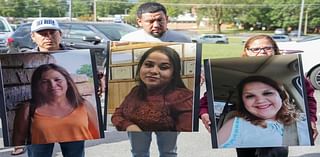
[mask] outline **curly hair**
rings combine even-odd
[[[276,120],[284,124],[285,125],[289,125],[296,121],[296,120],[299,116],[299,112],[295,104],[293,99],[290,99],[290,97],[288,93],[284,88],[284,87],[275,81],[267,77],[263,76],[249,76],[244,79],[237,85],[238,93],[239,103],[237,106],[237,112],[236,116],[239,116],[249,121],[254,125],[258,125],[265,128],[266,126],[265,120],[254,115],[247,110],[244,105],[243,98],[242,100],[243,89],[246,84],[254,82],[260,82],[268,85],[272,87],[278,92],[280,97],[282,101],[282,105],[280,109],[276,115]]]

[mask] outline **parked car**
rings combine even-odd
[[[270,36],[272,37],[274,41],[279,42],[286,42],[291,41],[291,40],[288,35],[274,35]]]
[[[13,30],[8,22],[5,18],[0,16],[0,53],[4,53],[7,52],[8,49],[7,44],[7,40],[9,36],[11,36],[14,31]]]
[[[293,30],[289,32],[288,35],[292,37],[297,37],[298,35],[298,30]],[[302,30],[300,33],[300,36],[304,35],[303,34]]]
[[[276,30],[275,28],[274,34],[277,35],[283,35],[287,34],[286,30],[283,28],[277,28]]]
[[[192,40],[195,42],[202,43],[220,43],[227,44],[229,43],[228,40],[227,36],[220,34],[204,34],[199,37]]]
[[[106,41],[119,41],[122,36],[138,29],[128,24],[120,23],[100,23],[94,22],[96,23],[90,22],[60,22],[59,24],[62,31],[62,42],[68,46],[76,48],[85,48],[89,46],[95,45],[101,41],[100,45],[105,47]],[[14,52],[21,49],[31,49],[35,47],[35,43],[33,43],[30,35],[31,29],[31,23],[27,23],[19,26],[12,36],[8,39],[9,47],[10,51]],[[92,40],[92,43],[87,42]]]
[[[313,36],[315,37],[310,37],[295,41],[289,42],[282,42],[278,43],[279,49],[285,53],[290,52],[301,52],[302,56],[303,71],[310,80],[312,84],[315,89],[320,89],[320,36]]]

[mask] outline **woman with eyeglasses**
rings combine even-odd
[[[261,56],[265,56],[280,55],[281,54],[278,47],[276,43],[270,36],[266,35],[257,35],[249,38],[246,42],[243,51],[241,55],[243,57]],[[270,147],[268,148],[241,148],[237,149],[237,157],[246,157],[248,156],[253,157],[262,156],[266,156],[271,153],[277,154],[277,157],[288,156],[288,147]],[[317,117],[316,113],[317,109],[317,105],[316,101],[314,97],[314,90],[307,78],[304,82],[306,87],[308,103],[310,115],[312,134],[314,141],[318,135],[318,132],[316,126]],[[199,116],[208,131],[210,131],[210,126],[211,122],[209,118],[208,109],[208,104],[206,92],[200,102],[200,112]]]
[[[270,36],[266,35],[257,35],[248,39],[245,44],[244,49],[242,53],[242,57],[261,56],[265,56],[280,55],[279,49],[276,43]]]

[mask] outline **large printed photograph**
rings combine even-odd
[[[109,56],[108,93],[108,105],[107,114],[111,114],[111,124],[106,125],[113,126],[119,131],[159,131],[190,132],[198,129],[198,118],[195,113],[199,99],[199,92],[200,88],[199,84],[200,74],[200,51],[195,43],[185,43],[129,42],[112,42],[110,47]]]
[[[88,50],[70,50],[66,51],[54,53],[20,53],[4,54],[0,55],[1,69],[0,81],[2,82],[1,87],[1,109],[5,111],[1,118],[2,120],[4,143],[5,146],[14,146],[30,144],[42,144],[60,142],[66,142],[97,139],[103,137],[103,129],[101,107],[100,99],[98,94],[99,82],[97,75],[97,69],[95,61],[95,55]]]
[[[211,131],[212,148],[239,148],[262,147],[301,146],[305,146],[312,145],[310,126],[305,86],[305,79],[301,67],[301,57],[298,55],[285,55],[281,56],[239,58],[209,59],[205,60],[205,74],[208,93],[208,98],[210,118],[212,120]]]

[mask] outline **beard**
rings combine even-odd
[[[154,37],[159,38],[166,32],[164,31],[160,32],[153,32],[149,33]]]

